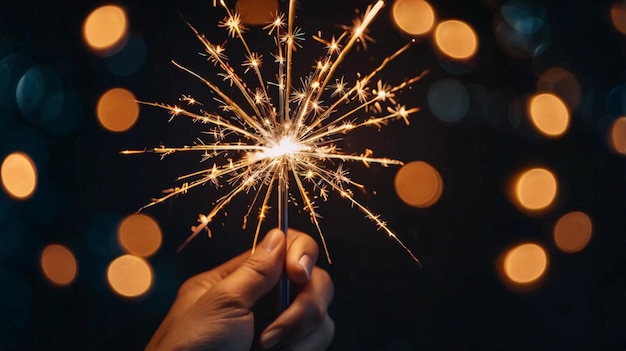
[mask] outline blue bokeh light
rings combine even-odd
[[[455,80],[451,79],[444,79],[437,82],[431,86],[428,92],[428,105],[432,113],[438,118],[443,121],[453,123],[458,121],[466,115],[469,109],[470,100],[468,91],[462,84]]]
[[[147,47],[145,42],[142,37],[134,33],[130,33],[127,41],[123,48],[118,52],[106,59],[106,66],[112,73],[118,76],[128,76],[137,72],[143,64],[147,55]]]

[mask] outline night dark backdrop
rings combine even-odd
[[[402,103],[425,107],[411,118],[410,127],[396,121],[379,132],[374,129],[352,134],[347,142],[353,150],[374,149],[377,155],[430,162],[442,175],[445,190],[438,203],[427,209],[412,209],[397,197],[392,186],[396,168],[350,166],[351,174],[371,191],[362,198],[383,217],[423,262],[422,268],[356,210],[336,198],[321,206],[322,224],[334,262],[331,267],[320,261],[334,279],[336,295],[329,312],[336,322],[335,350],[626,350],[626,319],[625,162],[608,147],[607,134],[612,121],[626,112],[625,95],[609,101],[613,91],[626,83],[626,39],[610,23],[610,1],[512,1],[507,4],[525,8],[544,22],[540,33],[529,43],[545,45],[537,53],[513,52],[497,41],[494,29],[503,1],[431,1],[439,19],[458,18],[470,23],[479,35],[479,52],[469,63],[453,64],[438,56],[431,39],[424,39],[384,73],[397,81],[429,68],[430,74],[400,96]],[[200,130],[185,121],[168,122],[165,111],[142,106],[139,121],[128,133],[106,132],[95,119],[95,104],[102,93],[115,86],[131,90],[138,99],[173,103],[183,92],[202,99],[207,89],[170,63],[171,58],[206,73],[208,64],[197,53],[202,49],[178,13],[210,37],[224,13],[206,1],[117,1],[126,8],[132,35],[145,55],[135,72],[114,73],[110,67],[123,66],[124,58],[102,58],[92,54],[81,40],[82,21],[102,1],[1,1],[0,8],[0,157],[22,149],[36,161],[40,181],[34,198],[18,203],[0,191],[0,350],[85,350],[142,349],[169,307],[178,286],[187,277],[214,266],[251,246],[252,230],[242,231],[240,217],[249,202],[241,198],[212,224],[213,239],[198,238],[179,255],[175,252],[200,212],[207,211],[214,196],[208,187],[151,208],[146,212],[159,221],[164,235],[163,247],[150,260],[156,277],[150,293],[138,299],[125,299],[113,293],[106,283],[106,265],[123,253],[114,236],[118,222],[174,183],[175,177],[197,167],[197,158],[178,154],[160,161],[156,155],[121,156],[119,150],[190,143]],[[536,90],[539,73],[556,66],[567,68],[580,82],[581,97],[567,134],[557,140],[540,137],[527,122],[524,103]],[[27,68],[44,64],[56,71],[65,90],[75,93],[74,115],[76,123],[67,132],[47,128],[44,121],[23,115],[14,100],[15,83]],[[498,256],[511,245],[527,240],[543,244],[551,259],[543,282],[529,293],[510,290],[499,278],[496,267]],[[557,174],[560,188],[557,203],[545,214],[530,216],[516,209],[507,198],[507,183],[517,171],[536,164],[548,166]],[[363,8],[368,1],[301,1],[298,21],[307,33],[340,31],[335,24],[350,24],[356,7]],[[429,110],[426,97],[431,84],[450,77],[465,85],[470,94],[470,108],[463,119],[455,123],[440,121]],[[594,224],[590,245],[578,254],[562,254],[551,241],[552,228],[559,217],[572,210],[586,211]],[[391,25],[388,6],[370,29],[376,41],[366,52],[354,53],[346,70],[366,70],[408,40]],[[79,267],[77,279],[69,287],[55,287],[46,280],[39,265],[40,252],[48,243],[63,243],[75,253]],[[321,46],[309,38],[297,59],[296,69],[307,73]],[[315,234],[306,214],[291,211],[291,226]],[[276,224],[270,216],[266,229]]]

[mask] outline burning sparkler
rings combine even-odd
[[[411,44],[407,44],[385,59],[367,75],[359,75],[351,84],[336,72],[348,53],[360,41],[369,38],[366,33],[368,27],[384,5],[384,1],[378,1],[366,11],[337,37],[325,39],[320,35],[312,37],[325,46],[325,52],[309,75],[300,79],[301,86],[295,87],[292,67],[293,53],[301,44],[304,34],[295,24],[295,0],[289,0],[287,18],[281,13],[263,29],[276,39],[276,51],[273,55],[278,72],[276,82],[266,82],[261,73],[262,55],[252,51],[243,35],[245,29],[238,13],[234,12],[221,0],[220,4],[228,15],[218,24],[241,43],[246,53],[241,75],[230,65],[224,46],[212,42],[193,27],[188,25],[205,48],[203,54],[219,71],[218,75],[228,87],[228,91],[178,63],[172,64],[198,79],[214,92],[221,111],[213,113],[202,110],[194,113],[186,107],[161,103],[143,103],[167,110],[171,116],[186,116],[199,123],[212,126],[206,133],[213,140],[209,142],[199,138],[192,146],[174,147],[163,146],[148,150],[126,150],[123,154],[151,152],[164,156],[178,152],[201,152],[203,161],[214,161],[212,166],[177,178],[183,185],[164,191],[164,196],[154,199],[141,210],[198,187],[209,184],[230,189],[226,195],[218,199],[210,212],[199,215],[199,224],[192,227],[192,233],[183,244],[181,249],[205,229],[211,234],[208,225],[233,198],[243,193],[254,192],[254,197],[244,220],[244,227],[253,208],[261,203],[254,239],[253,249],[257,242],[261,224],[266,218],[272,193],[277,188],[279,224],[280,230],[287,231],[287,207],[291,193],[292,201],[298,195],[321,239],[327,259],[331,260],[320,224],[316,201],[326,201],[331,192],[335,192],[361,211],[400,245],[419,264],[418,259],[379,216],[354,199],[353,189],[364,187],[350,178],[344,167],[344,162],[362,162],[367,166],[373,163],[384,166],[404,164],[399,160],[372,157],[372,151],[368,149],[361,154],[345,153],[335,144],[346,134],[358,128],[369,126],[379,127],[393,120],[402,120],[409,125],[409,115],[418,111],[417,107],[407,108],[396,100],[396,92],[420,79],[426,72],[395,85],[385,83],[376,77],[390,62],[408,49]],[[179,100],[189,106],[202,104],[190,96],[184,95]],[[246,81],[242,77],[247,74],[256,77]],[[277,104],[272,100],[277,97]]]

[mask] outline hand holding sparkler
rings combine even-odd
[[[267,349],[280,345],[293,349],[324,350],[330,343],[334,333],[334,322],[325,313],[333,295],[333,285],[327,273],[314,265],[318,258],[319,248],[311,236],[290,229],[286,238],[280,230],[271,230],[253,253],[244,253],[213,269],[190,278],[182,285],[170,310],[147,346],[146,350],[199,349],[224,350],[249,350],[253,342],[254,326],[253,305],[277,283],[284,269],[287,273],[287,277],[297,287],[292,304],[261,333],[261,345]]]

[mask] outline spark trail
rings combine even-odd
[[[370,148],[361,154],[344,152],[336,143],[347,134],[359,128],[371,126],[379,128],[394,120],[400,120],[409,125],[409,115],[419,111],[418,107],[406,107],[397,101],[396,93],[419,80],[427,71],[394,85],[385,82],[379,77],[384,68],[412,45],[407,44],[385,59],[367,74],[360,74],[351,82],[338,72],[348,53],[366,37],[367,28],[384,6],[384,1],[378,1],[367,9],[350,27],[343,26],[343,32],[328,39],[317,36],[312,37],[324,46],[324,51],[311,72],[299,78],[300,85],[294,85],[293,53],[303,45],[304,33],[295,24],[295,0],[289,0],[287,15],[279,14],[263,29],[274,38],[276,49],[272,56],[277,69],[276,80],[266,82],[261,72],[264,56],[251,50],[245,38],[241,16],[227,7],[223,0],[219,4],[226,10],[226,17],[219,23],[243,48],[246,58],[238,70],[230,63],[224,46],[212,42],[188,23],[190,28],[203,46],[203,53],[216,70],[218,84],[173,61],[174,65],[200,81],[214,93],[219,112],[209,113],[203,107],[194,113],[193,106],[205,106],[190,96],[184,94],[177,105],[147,102],[141,103],[167,110],[172,117],[185,117],[210,128],[191,145],[179,147],[162,146],[144,150],[125,150],[122,154],[155,153],[163,157],[178,152],[200,152],[203,161],[213,161],[212,166],[179,177],[180,186],[165,190],[162,196],[154,199],[140,210],[208,184],[227,190],[208,213],[202,214],[181,249],[205,229],[211,234],[208,226],[236,196],[253,192],[254,196],[243,222],[244,229],[253,208],[260,208],[253,247],[257,244],[261,224],[267,216],[274,188],[281,187],[279,193],[288,191],[294,205],[298,197],[321,238],[327,259],[332,262],[321,227],[317,202],[325,202],[333,191],[358,209],[404,249],[416,263],[420,261],[379,216],[354,198],[354,189],[364,188],[349,176],[344,163],[355,162],[385,166],[403,164],[400,160],[373,157]],[[271,100],[277,96],[277,105]]]

